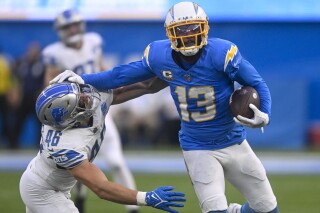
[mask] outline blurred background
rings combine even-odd
[[[265,134],[256,129],[248,129],[248,141],[261,159],[268,172],[273,175],[285,175],[284,182],[295,175],[308,177],[312,175],[313,181],[310,190],[320,190],[320,70],[319,66],[320,56],[320,1],[316,0],[241,0],[200,0],[196,2],[208,13],[210,26],[209,37],[218,37],[229,40],[237,44],[242,55],[252,63],[266,81],[270,89],[272,98],[272,111],[271,124],[265,128]],[[97,31],[104,39],[104,62],[109,68],[140,59],[146,46],[152,41],[166,38],[165,29],[163,25],[165,16],[169,8],[179,1],[171,0],[132,0],[64,0],[60,1],[48,0],[0,0],[0,150],[0,171],[22,172],[28,162],[37,151],[40,137],[39,125],[34,110],[34,101],[43,86],[43,65],[41,61],[41,48],[59,39],[53,27],[53,20],[56,14],[66,8],[76,8],[87,21],[87,31]],[[129,166],[135,173],[180,173],[185,177],[183,161],[179,149],[177,133],[180,127],[175,107],[168,91],[164,90],[155,95],[148,95],[111,108],[111,113],[120,131]],[[98,158],[96,163],[104,169],[108,169]],[[147,159],[157,159],[150,165],[146,164]],[[308,212],[320,212],[316,207]],[[295,212],[293,207],[289,212]],[[298,182],[293,182],[293,186]]]

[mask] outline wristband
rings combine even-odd
[[[136,197],[137,201],[137,205],[141,206],[145,206],[147,205],[146,200],[146,192],[140,192],[139,190]]]

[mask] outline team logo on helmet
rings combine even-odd
[[[61,107],[59,107],[57,108],[52,109],[51,113],[53,118],[54,118],[55,122],[58,123],[62,122],[62,119],[64,115],[67,115],[65,114],[69,111]]]

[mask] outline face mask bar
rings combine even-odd
[[[206,44],[206,40],[208,32],[208,22],[206,21],[194,21],[190,22],[186,21],[186,22],[181,23],[170,26],[166,28],[167,34],[172,43],[173,48],[176,50],[187,50],[196,48],[200,48]]]
[[[74,115],[74,119],[78,121],[82,121],[92,116],[92,115],[99,105],[99,104],[101,100],[100,93],[93,88],[92,86],[83,84],[84,85],[78,85],[78,89],[79,93],[77,95],[77,106]]]

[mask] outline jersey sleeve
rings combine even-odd
[[[57,54],[59,54],[59,51],[53,46],[49,46],[43,50],[42,53],[42,61],[44,64],[45,65],[49,65],[57,67],[57,68],[62,70],[64,69],[61,63],[60,62]]]
[[[51,150],[49,153],[52,158],[58,167],[66,169],[71,169],[81,164],[87,157],[85,153],[79,149],[80,150],[74,149],[54,149],[56,150]]]
[[[96,45],[101,47],[103,44],[103,40],[101,36],[97,33],[91,32],[92,33],[87,33],[89,38],[91,41],[92,42]]]
[[[260,110],[265,113],[267,113],[271,118],[271,97],[269,89],[266,83],[259,73],[257,71],[247,60],[243,59],[242,60],[241,64],[240,62],[239,68],[235,76],[234,75],[234,80],[241,84],[242,85],[248,85],[254,87],[257,91],[260,97]]]
[[[86,33],[85,36],[86,36],[86,40],[91,43],[94,49],[92,50],[98,53],[98,55],[102,56],[102,52],[103,54],[102,48],[104,44],[103,38],[100,35],[100,34],[93,32],[89,32],[91,33]]]
[[[151,44],[150,44],[145,48],[144,53],[142,59],[143,66],[149,68],[151,71],[152,69],[150,65],[149,59],[150,47]]]
[[[102,72],[91,74],[84,74],[80,76],[85,82],[85,83],[93,86],[97,89],[101,91],[105,91],[109,89],[112,89],[143,81],[151,78],[155,76],[151,68],[149,60],[150,49],[150,45],[148,45],[144,52],[144,54],[141,60],[122,65],[115,67],[111,70],[107,70]]]
[[[231,43],[228,43],[224,49],[223,53],[224,53],[222,58],[223,66],[223,71],[232,79],[233,79],[239,68],[239,64],[241,63],[242,57],[240,52],[238,48],[235,44]]]

